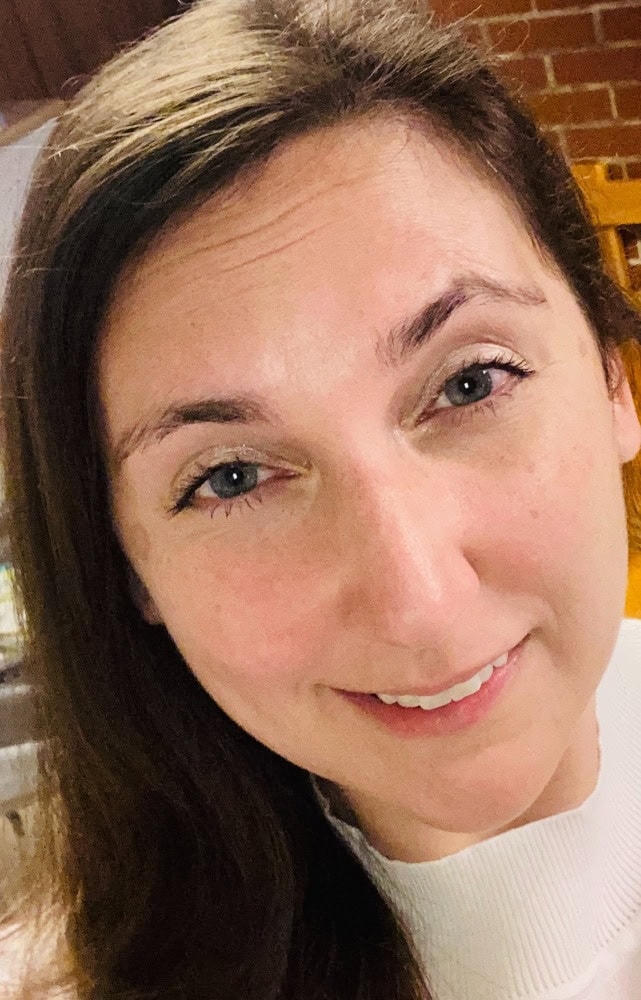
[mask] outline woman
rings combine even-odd
[[[43,885],[65,938],[69,987],[80,997],[496,1000],[638,998],[641,896],[639,627],[624,620],[627,542],[622,470],[639,451],[641,432],[618,347],[639,337],[639,320],[600,269],[597,245],[565,168],[473,51],[413,2],[253,3],[203,1],[102,71],[64,116],[40,165],[21,230],[7,304],[3,388],[15,557],[42,704],[47,799]]]

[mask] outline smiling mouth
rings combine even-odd
[[[396,705],[406,708],[420,708],[428,712],[445,706],[453,702],[459,702],[475,694],[490,681],[495,671],[505,667],[511,657],[523,644],[528,636],[525,636],[518,644],[500,655],[470,676],[447,687],[429,693],[425,691],[375,692],[368,693],[368,697],[375,698],[386,705]],[[361,693],[353,692],[356,696]]]
[[[523,668],[523,661],[529,659],[522,655],[529,633],[518,644],[472,675],[441,691],[432,692],[370,693],[340,690],[336,692],[377,724],[400,738],[448,737],[478,723],[489,713]]]

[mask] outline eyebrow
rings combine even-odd
[[[379,341],[376,350],[381,361],[391,367],[397,367],[433,336],[459,308],[473,300],[481,298],[487,301],[506,301],[525,306],[541,306],[547,304],[547,299],[539,287],[504,283],[479,274],[472,274],[453,281],[444,292],[426,306],[414,317],[401,323]]]
[[[541,306],[548,303],[539,287],[504,283],[479,274],[461,276],[451,282],[444,292],[421,309],[419,313],[398,325],[377,341],[376,353],[383,364],[394,368],[406,361],[440,329],[458,309],[469,302],[480,298],[490,301],[506,301],[525,306]],[[113,459],[116,471],[133,452],[154,442],[159,442],[174,431],[186,426],[204,423],[222,424],[279,423],[278,418],[265,401],[256,396],[235,395],[175,403],[154,414],[122,434],[115,445]]]

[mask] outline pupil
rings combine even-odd
[[[452,386],[454,390],[450,395],[450,402],[456,406],[471,402],[478,401],[491,393],[492,385],[491,377],[488,370],[485,369],[459,376],[453,381]],[[458,391],[458,386],[462,387],[462,392]],[[459,396],[459,399],[451,398],[453,394],[454,397]]]
[[[258,477],[258,466],[252,464],[236,462],[223,465],[214,471],[210,478],[210,486],[220,499],[229,499],[244,494],[256,488]]]

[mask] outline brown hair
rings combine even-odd
[[[28,656],[42,703],[43,828],[34,870],[41,873],[39,889],[63,919],[72,980],[80,997],[267,1000],[411,1000],[427,997],[425,978],[400,919],[322,815],[306,774],[253,739],[224,714],[194,679],[165,630],[145,624],[130,599],[126,560],[112,529],[107,473],[102,461],[92,361],[110,292],[121,269],[160,229],[260,163],[285,139],[363,114],[392,113],[439,131],[484,175],[507,191],[542,252],[563,273],[593,327],[609,381],[609,347],[640,336],[638,318],[601,269],[597,243],[566,168],[479,57],[454,31],[435,28],[422,0],[203,0],[103,69],[66,110],[42,155],[20,229],[4,315],[6,338],[2,363],[2,394],[7,438],[6,474],[14,562],[28,629]]]

